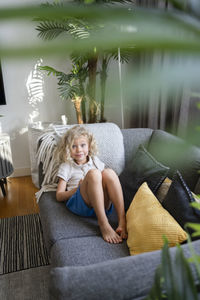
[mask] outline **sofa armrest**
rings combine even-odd
[[[161,260],[161,250],[147,253],[145,253],[138,255],[121,258],[87,266],[72,267],[54,268],[51,271],[50,292],[53,300],[62,300],[66,299],[99,300],[104,299],[115,300],[117,295],[117,299],[136,299],[145,297],[149,292],[153,284],[155,271]],[[190,251],[187,243],[182,246],[185,257],[190,257]],[[198,255],[200,252],[200,240],[192,243],[193,247]],[[173,260],[175,258],[176,248],[174,247],[170,249],[170,251]]]

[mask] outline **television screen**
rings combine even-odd
[[[3,79],[1,65],[0,63],[0,105],[5,105],[6,103],[4,88]]]

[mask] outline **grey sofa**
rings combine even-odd
[[[43,193],[39,201],[40,213],[44,236],[47,248],[49,253],[51,266],[50,299],[110,299],[144,299],[149,292],[153,283],[155,270],[160,263],[161,250],[157,251],[130,256],[126,241],[120,244],[108,244],[102,240],[96,218],[85,218],[77,216],[68,211],[64,203],[56,202],[55,191]],[[187,173],[191,190],[200,193],[199,188],[199,175],[194,174],[194,169],[200,167],[200,149],[196,147],[187,147],[184,153],[182,146],[182,140],[168,133],[161,130],[143,129],[127,129],[121,130],[115,125],[117,131],[117,135],[122,137],[117,141],[112,131],[110,133],[110,147],[106,151],[111,153],[114,165],[118,163],[119,156],[115,162],[112,146],[116,143],[124,158],[121,169],[118,174],[129,165],[137,150],[140,144],[144,144],[146,148],[154,156],[161,161],[166,159],[160,155],[163,149],[170,146],[178,151],[182,148],[182,158],[188,168]],[[118,225],[115,210],[109,218],[110,222],[114,228]],[[106,124],[98,134],[102,136],[102,142],[105,136],[109,135],[109,131]],[[193,241],[194,249],[200,254],[200,241]],[[173,161],[167,162],[172,172],[176,169]],[[189,257],[189,251],[186,243],[183,247],[185,255]],[[175,248],[170,248],[172,255],[175,253]],[[183,174],[184,172],[184,162],[181,166]]]

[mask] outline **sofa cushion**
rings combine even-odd
[[[126,214],[127,218],[127,225],[128,237],[127,242],[131,255],[139,254],[144,252],[148,252],[161,249],[164,243],[163,239],[163,235],[167,237],[170,247],[174,246],[178,243],[181,243],[187,239],[187,234],[170,214],[165,210],[152,192],[149,188],[146,182],[141,185],[136,194]]]
[[[180,171],[186,183],[193,192],[196,184],[199,177],[198,171],[200,168],[200,149],[195,146],[191,146],[181,139],[173,135],[161,130],[155,130],[152,135],[151,139],[148,146],[148,150],[157,160],[166,165],[170,167],[170,171],[169,176],[171,178],[176,170]]]
[[[174,176],[171,184],[167,194],[165,198],[162,203],[163,207],[173,216],[183,229],[187,222],[194,223],[200,223],[200,211],[197,209],[193,208],[190,204],[195,201],[195,200],[190,190],[186,184],[184,180],[179,171],[177,171]],[[193,230],[188,228],[188,232],[192,235]]]
[[[88,218],[78,216],[69,211],[66,207],[64,202],[60,202],[56,201],[56,192],[46,192],[42,194],[40,199],[39,204],[41,219],[43,229],[44,237],[48,251],[50,251],[51,246],[58,240],[70,238],[89,236],[99,236],[101,235],[97,221],[97,219],[92,217]],[[114,208],[112,214],[108,218],[111,225],[115,228],[117,227],[117,217]]]
[[[101,262],[113,259],[117,259],[117,258],[129,256],[129,252],[126,241],[118,244],[113,244],[105,242],[101,236],[85,236],[83,237],[79,237],[59,240],[52,246],[51,251],[51,262],[52,266],[56,267],[71,266],[83,266]]]
[[[140,145],[136,153],[133,157],[131,162],[129,164],[124,170],[121,174],[119,178],[121,183],[124,197],[125,205],[125,210],[127,210],[135,194],[142,183],[146,181],[148,184],[151,190],[155,193],[165,178],[168,172],[169,168],[165,166],[160,163],[147,151],[143,145]]]
[[[51,271],[50,292],[52,299],[57,300],[62,300],[69,299],[73,300],[77,299],[86,300],[99,300],[106,299],[113,300],[136,299],[145,297],[149,293],[154,281],[154,274],[156,269],[160,263],[161,251],[155,251],[153,252],[140,254],[140,255],[125,257],[87,266],[53,268]],[[200,252],[200,241],[193,242],[193,247],[198,255]],[[185,257],[189,257],[191,255],[187,245],[182,246]],[[172,256],[174,260],[176,248],[174,247],[169,249]],[[196,278],[197,280],[197,275],[194,271]]]

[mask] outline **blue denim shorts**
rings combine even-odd
[[[88,207],[84,201],[80,192],[80,187],[79,187],[76,192],[72,195],[66,203],[66,207],[72,212],[80,216],[89,217],[96,217],[96,215],[94,209],[90,207]],[[112,214],[111,213],[113,209],[113,205],[112,203],[110,207],[107,211],[106,209],[106,215]]]

